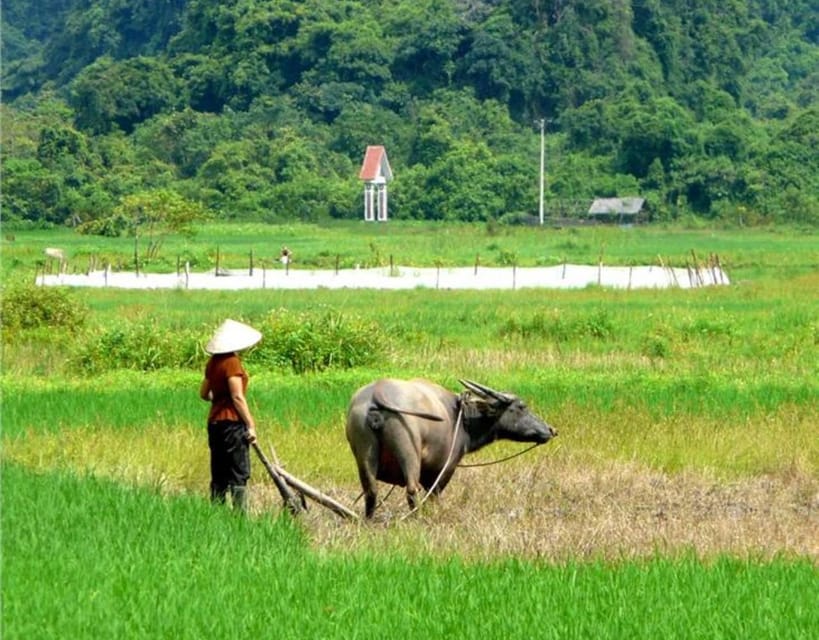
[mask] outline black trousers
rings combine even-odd
[[[208,424],[208,436],[211,459],[211,499],[218,501],[224,501],[228,488],[232,491],[245,487],[250,476],[250,464],[249,445],[247,441],[248,429],[244,423],[231,421],[221,421]]]

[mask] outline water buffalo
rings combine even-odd
[[[370,519],[375,509],[377,496],[377,480],[405,487],[410,509],[417,506],[417,495],[421,487],[436,496],[445,488],[462,457],[499,439],[542,444],[547,442],[557,434],[556,430],[531,413],[523,401],[514,395],[496,391],[471,381],[460,380],[466,389],[460,396],[428,380],[380,379],[359,389],[352,397],[347,413],[346,436],[356,460],[365,499],[365,516]]]

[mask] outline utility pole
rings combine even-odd
[[[540,127],[540,172],[539,195],[539,222],[541,226],[544,224],[544,187],[545,153],[545,119],[541,118],[539,121]]]

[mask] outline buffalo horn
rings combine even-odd
[[[491,397],[498,401],[508,403],[510,400],[509,396],[503,393],[494,390],[490,388],[472,381],[463,379],[459,379],[461,384],[468,389],[484,397]]]

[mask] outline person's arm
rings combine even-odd
[[[248,442],[252,445],[256,440],[255,421],[254,421],[244,394],[243,385],[243,381],[241,376],[232,376],[228,378],[228,386],[234,406],[241,419],[248,427]]]
[[[204,378],[200,386],[199,394],[201,399],[207,401],[212,400],[212,395],[209,380],[206,378]]]

